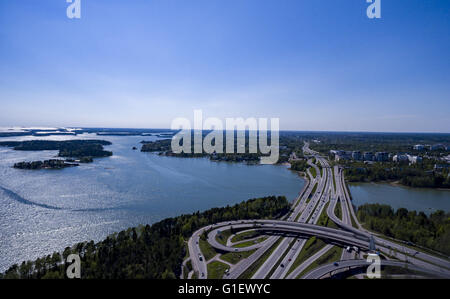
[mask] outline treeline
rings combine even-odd
[[[106,151],[104,150],[102,145],[100,144],[84,144],[86,145],[81,145],[71,148],[65,148],[61,149],[58,155],[58,156],[63,157],[75,157],[79,158],[90,157],[105,157],[112,156],[112,152],[110,151]]]
[[[74,157],[78,158],[87,157],[107,157],[112,155],[112,152],[104,150],[103,146],[107,145],[111,145],[111,142],[102,140],[75,140],[59,141],[37,140],[30,141],[18,141],[0,142],[0,146],[13,147],[14,150],[30,151],[51,150],[59,150],[58,156],[63,157]]]
[[[148,142],[150,141],[142,141],[141,143],[143,144],[141,150],[143,152],[163,152],[170,151],[171,149],[171,139],[163,139],[165,140],[154,141]]]
[[[321,141],[320,143],[311,143],[311,149],[318,151],[325,154],[328,154],[330,150],[338,150],[353,151],[357,150],[361,151],[380,152],[408,152],[414,154],[425,153],[413,150],[413,146],[417,144],[450,144],[450,134],[442,133],[392,133],[346,132],[313,133],[313,136]],[[437,153],[446,151],[436,151]]]
[[[0,274],[0,278],[43,279],[48,278],[65,279],[67,266],[64,262],[69,254],[75,253],[80,255],[81,261],[81,279],[166,279],[179,277],[182,261],[186,253],[186,242],[195,231],[202,227],[219,222],[246,219],[275,219],[289,212],[290,206],[285,197],[277,197],[273,196],[246,201],[231,207],[217,208],[202,212],[166,219],[154,224],[128,229],[112,235],[96,244],[92,241],[79,243],[71,248],[66,248],[62,254],[56,252],[51,255],[10,267],[5,273]]]
[[[290,164],[291,165],[290,169],[296,171],[303,171],[303,172],[307,170],[310,166],[308,165],[306,160],[294,160],[296,161],[291,161]]]
[[[408,211],[407,209],[401,208],[394,212],[393,208],[387,205],[373,204],[366,204],[359,207],[357,213],[359,220],[369,229],[383,234],[390,237],[410,242],[450,255],[450,213],[446,213],[439,211],[433,213],[428,217],[424,212]]]
[[[172,152],[171,143],[172,140],[164,140],[159,140],[151,142],[141,141],[142,145],[141,152],[158,152],[166,156],[180,157],[187,158],[197,158],[206,157],[213,161],[239,162],[258,163],[261,157],[264,156],[258,149],[258,153],[249,153],[249,147],[248,140],[246,140],[245,147],[245,153],[211,153],[207,153],[204,151],[201,153],[176,153]],[[235,138],[235,152],[237,147],[237,142]],[[193,150],[194,145],[192,141],[191,146]],[[225,139],[224,141],[224,148],[225,146]]]
[[[13,167],[15,168],[22,169],[34,170],[46,168],[44,169],[60,169],[68,167],[74,167],[79,165],[75,163],[67,163],[63,160],[51,159],[52,160],[39,161],[27,162],[23,162],[15,163]]]
[[[371,165],[365,165],[361,163],[353,163],[352,165],[345,168],[345,177],[350,182],[369,182],[392,181],[397,181],[406,186],[428,188],[450,188],[450,178],[448,175],[448,171],[438,172],[432,171],[432,167],[427,167],[427,164],[405,165],[400,165],[392,163],[375,163]]]

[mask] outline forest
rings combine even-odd
[[[79,254],[81,261],[81,279],[170,279],[179,278],[182,262],[187,253],[187,241],[194,231],[202,227],[219,222],[246,219],[276,219],[290,211],[290,205],[285,197],[281,196],[277,197],[273,196],[249,200],[236,205],[219,208],[215,208],[202,212],[165,219],[155,224],[131,228],[109,236],[103,241],[96,243],[92,241],[79,243],[72,247],[68,247],[61,253],[57,252],[32,261],[25,261],[19,265],[13,265],[4,273],[0,275],[1,279],[64,279],[68,265],[63,262],[72,253]]]
[[[290,163],[291,165],[290,169],[296,171],[300,171],[304,172],[305,171],[310,167],[307,163],[307,160],[297,160],[295,161],[291,161]]]
[[[58,157],[73,157],[77,158],[88,157],[105,157],[112,156],[112,152],[104,150],[103,146],[110,145],[112,144],[108,141],[100,140],[75,140],[59,141],[37,140],[33,140],[29,141],[10,141],[0,142],[0,146],[13,147],[14,150],[25,151],[55,150],[59,151]]]
[[[357,213],[358,219],[370,230],[381,233],[389,237],[409,242],[432,249],[450,256],[450,213],[445,213],[442,211],[438,211],[428,216],[424,212],[408,211],[407,209],[401,208],[396,211],[391,207],[387,205],[373,204],[366,204],[359,207]]]
[[[224,132],[224,138],[223,142],[224,146],[223,153],[207,153],[203,151],[202,153],[176,153],[172,152],[171,145],[172,140],[168,139],[153,141],[142,141],[142,145],[141,152],[157,152],[162,155],[169,156],[189,158],[193,158],[206,157],[214,161],[239,162],[245,162],[251,164],[255,164],[259,163],[261,157],[268,156],[260,152],[258,145],[257,148],[257,153],[249,153],[249,135],[247,131],[245,134],[244,153],[239,153],[235,150],[238,148],[237,135],[235,133],[234,142],[235,153],[225,153],[226,135]],[[292,151],[296,151],[300,153],[304,142],[299,139],[292,139],[291,135],[285,132],[281,132],[279,140],[279,156],[278,163],[282,163],[287,162]],[[203,138],[209,133],[210,132],[203,132]],[[191,140],[191,148],[194,148],[193,140]],[[259,137],[257,137],[257,144],[259,144]],[[270,141],[270,133],[268,138]]]
[[[327,155],[330,150],[358,151],[383,152],[408,152],[414,155],[423,154],[427,154],[427,151],[418,151],[413,149],[413,146],[417,144],[431,145],[436,144],[450,144],[450,134],[438,133],[380,133],[358,132],[334,132],[325,133],[310,134],[321,142],[311,142],[311,149],[318,151]],[[431,154],[449,153],[449,151],[441,150],[429,152]]]
[[[168,156],[188,158],[195,158],[206,157],[213,161],[240,162],[254,163],[258,163],[262,154],[258,152],[259,153],[248,153],[248,142],[246,145],[246,153],[218,153],[210,154],[205,152],[201,153],[175,153],[171,151],[171,140],[160,140],[152,142],[142,142],[143,144],[141,151],[144,152],[158,152],[164,155]]]
[[[433,164],[427,163],[427,159],[424,159],[424,163],[413,164],[415,165],[388,163],[383,163],[365,164],[361,162],[344,164],[345,168],[345,177],[348,182],[369,182],[392,181],[398,181],[400,184],[411,187],[432,188],[450,188],[450,177],[448,171],[444,171],[438,172],[433,170]]]
[[[72,163],[67,163],[63,160],[51,159],[52,160],[39,161],[27,162],[23,162],[15,163],[13,167],[19,169],[26,169],[30,170],[43,169],[61,169],[69,167],[74,167],[79,165],[80,164]]]

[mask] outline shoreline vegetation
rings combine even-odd
[[[398,180],[394,180],[388,181],[390,180],[385,180],[383,181],[369,182],[365,181],[361,182],[347,182],[350,184],[355,186],[359,184],[386,184],[391,186],[394,187],[408,188],[415,189],[428,189],[426,190],[432,189],[442,191],[450,191],[450,188],[428,188],[412,187],[401,184],[402,183]]]
[[[113,155],[113,152],[104,150],[103,146],[111,145],[112,142],[100,140],[79,140],[57,141],[35,140],[29,141],[12,141],[0,142],[0,146],[12,147],[15,151],[31,151],[54,150],[59,150],[57,157],[68,158],[64,160],[60,159],[53,159],[42,161],[23,162],[15,163],[12,167],[19,169],[29,169],[33,170],[44,169],[60,169],[79,166],[79,163],[92,163],[94,158],[108,157]]]
[[[141,141],[141,152],[153,152],[165,156],[189,158],[208,158],[213,161],[221,161],[242,163],[246,163],[251,165],[260,163],[260,158],[268,156],[272,153],[266,154],[261,153],[259,147],[258,148],[256,153],[249,153],[249,134],[246,130],[245,137],[245,143],[242,148],[243,153],[225,153],[225,149],[222,153],[207,153],[203,151],[202,153],[183,153],[177,154],[172,152],[171,147],[172,139],[167,139],[152,141]],[[279,135],[279,156],[277,164],[287,163],[292,153],[296,153],[297,155],[301,156],[303,152],[304,141],[309,140],[302,137],[304,133],[283,131]],[[234,149],[238,148],[237,135],[234,135]],[[208,131],[203,131],[203,139],[208,135]],[[226,137],[226,133],[224,136],[223,145],[227,144]],[[194,148],[193,140],[191,140],[191,148]],[[259,136],[257,136],[257,144],[259,144]],[[271,137],[269,133],[268,137],[269,141]],[[305,136],[309,136],[309,134],[305,134]]]
[[[366,228],[372,231],[380,233],[388,237],[419,245],[437,251],[450,257],[450,214],[443,211],[437,211],[428,216],[423,212],[409,211],[404,208],[400,208],[395,211],[390,205],[372,204],[365,204],[357,208],[357,217]]]
[[[28,141],[6,141],[0,142],[0,146],[10,147],[17,151],[31,151],[54,150],[59,150],[58,157],[75,157],[79,158],[84,157],[105,157],[112,156],[112,152],[103,150],[103,146],[111,145],[111,142],[102,140],[70,140],[62,141],[40,140],[32,140]]]
[[[406,164],[398,164],[389,162],[383,163],[375,163],[367,165],[361,162],[344,164],[344,171],[346,180],[350,183],[357,182],[386,182],[395,185],[400,185],[408,187],[419,188],[450,189],[450,174],[448,170],[438,172],[433,170],[434,164],[427,161],[423,163],[410,165]]]
[[[450,188],[450,151],[448,146],[450,142],[450,134],[438,133],[375,133],[349,132],[347,133],[317,133],[317,137],[310,145],[311,149],[319,152],[335,163],[344,167],[346,180],[350,182],[380,182],[397,183],[404,186],[415,188],[423,188],[446,189]],[[365,162],[361,155],[366,152],[370,153],[383,152],[388,154],[388,159],[381,161],[370,160]],[[332,152],[337,150],[357,153],[355,157],[338,159]],[[415,161],[393,160],[395,156],[406,156],[406,154],[418,157]]]
[[[63,160],[59,159],[53,159],[41,161],[23,162],[15,163],[13,168],[30,170],[49,169],[61,169],[71,167],[76,167],[80,165],[79,163],[93,163],[93,157],[82,157],[76,160],[74,159],[67,159]]]
[[[217,154],[217,153],[210,154],[205,152],[201,153],[180,153],[180,154],[172,152],[171,147],[171,139],[163,139],[165,140],[149,141],[142,141],[141,152],[156,152],[160,155],[175,157],[192,158],[208,158],[212,161],[239,162],[245,162],[248,164],[258,164],[260,160],[260,157],[265,156],[258,151],[258,153],[248,153],[248,144],[246,144],[246,153],[231,153],[233,154],[221,153]],[[280,160],[277,162],[280,163]]]
[[[13,168],[22,169],[32,170],[45,169],[61,169],[69,167],[75,167],[80,165],[76,163],[68,163],[64,160],[52,159],[51,160],[39,161],[27,162],[23,162],[15,163],[13,167]]]
[[[224,221],[252,219],[273,219],[280,218],[292,208],[284,196],[270,196],[250,200],[231,206],[216,208],[201,212],[165,219],[154,224],[130,228],[111,235],[104,240],[97,243],[93,241],[81,242],[71,247],[67,247],[62,253],[58,252],[39,258],[34,261],[25,261],[20,264],[13,265],[6,271],[0,274],[0,279],[65,279],[68,265],[65,262],[69,254],[79,254],[81,261],[81,277],[85,279],[174,279],[180,276],[182,263],[186,255],[186,243],[193,233],[200,228],[208,225]]]

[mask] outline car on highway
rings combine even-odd
[[[336,262],[334,262],[333,265],[337,267],[338,266],[340,265]]]

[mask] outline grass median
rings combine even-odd
[[[343,248],[336,246],[335,246],[318,258],[310,265],[297,276],[297,279],[300,278],[316,268],[323,265],[328,264],[339,261],[341,257]]]
[[[242,260],[249,257],[250,255],[254,253],[257,249],[253,249],[253,250],[241,252],[231,252],[221,255],[220,259],[221,259],[232,264],[236,264]]]
[[[251,279],[252,277],[256,272],[264,263],[279,245],[283,239],[283,238],[280,237],[262,256],[249,267],[248,267],[246,271],[239,276],[239,279]]]
[[[223,263],[218,261],[213,261],[209,263],[208,263],[207,267],[208,275],[208,279],[222,279],[225,273],[225,271],[230,269],[229,265]]]

